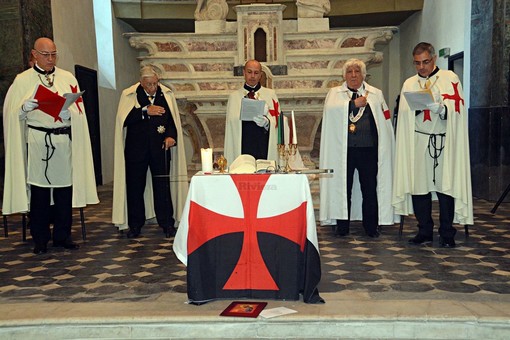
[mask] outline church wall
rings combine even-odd
[[[76,64],[97,70],[98,65],[95,30],[94,25],[93,2],[77,0],[52,0],[52,13],[54,29],[54,39],[59,52],[58,66],[73,73]],[[139,63],[136,59],[138,54],[130,47],[127,39],[123,37],[123,33],[133,31],[130,26],[119,20],[113,18],[113,36],[116,73],[116,89],[110,89],[99,86],[99,105],[101,140],[101,154],[103,183],[110,183],[113,179],[113,145],[115,118],[118,102],[122,90],[138,80]]]
[[[469,103],[469,74],[468,70],[470,50],[469,36],[470,18],[470,0],[451,0],[447,1],[425,0],[422,11],[414,14],[400,25],[401,77],[402,82],[409,77],[416,73],[415,69],[412,63],[412,50],[416,44],[422,41],[430,42],[436,49],[437,54],[441,48],[450,47],[450,56],[460,52],[464,52],[464,76],[461,80],[466,93],[466,103]],[[448,59],[437,57],[437,65],[443,69],[448,69]]]

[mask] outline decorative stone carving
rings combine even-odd
[[[392,39],[395,27],[366,28],[329,30],[329,28],[314,32],[300,30],[297,20],[311,21],[305,25],[317,26],[316,21],[328,20],[324,18],[299,18],[295,21],[283,19],[284,5],[252,5],[234,7],[238,17],[233,29],[214,31],[209,24],[217,21],[198,21],[194,23],[204,25],[194,33],[126,33],[132,47],[145,50],[139,57],[141,64],[152,64],[162,71],[161,81],[176,91],[176,97],[186,103],[181,112],[189,119],[183,121],[187,123],[185,138],[189,139],[191,163],[188,167],[191,171],[200,159],[200,147],[212,147],[217,158],[223,151],[226,106],[229,94],[243,85],[242,66],[246,59],[253,58],[255,49],[253,35],[260,28],[266,32],[267,61],[263,62],[263,71],[267,79],[267,86],[275,90],[280,100],[280,108],[286,115],[294,109],[300,142],[299,149],[306,166],[314,167],[318,162],[317,143],[324,99],[329,89],[342,83],[341,71],[343,64],[347,59],[355,57],[361,59],[370,67],[382,62],[382,53],[376,50],[375,44],[385,44]],[[209,6],[210,1],[202,1]]]
[[[330,0],[296,0],[296,4],[298,11],[298,18],[322,18],[324,15],[329,13],[331,9]]]
[[[197,5],[194,16],[196,21],[219,20],[225,20],[229,9],[226,0],[198,0]]]

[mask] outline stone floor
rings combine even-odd
[[[0,337],[18,339],[45,334],[41,327],[51,325],[52,338],[221,338],[236,337],[242,326],[247,338],[389,338],[510,338],[510,203],[503,203],[495,215],[490,212],[494,202],[475,200],[475,224],[469,227],[469,235],[460,227],[456,238],[458,246],[454,249],[439,249],[437,239],[428,246],[412,246],[406,242],[417,230],[412,216],[405,219],[403,237],[399,236],[398,225],[383,227],[381,237],[375,240],[365,237],[358,222],[353,224],[350,235],[344,238],[335,238],[330,227],[317,227],[321,256],[322,278],[318,288],[326,305],[308,305],[298,301],[270,301],[267,308],[283,306],[297,310],[295,314],[269,320],[278,322],[282,328],[273,328],[265,335],[258,320],[252,325],[238,319],[232,324],[225,323],[218,315],[231,301],[215,301],[202,306],[186,305],[186,269],[172,253],[172,238],[166,239],[157,225],[145,226],[139,239],[128,239],[110,224],[112,186],[99,187],[101,204],[85,208],[87,236],[85,242],[81,238],[78,213],[73,231],[74,239],[82,245],[78,251],[72,251],[50,248],[47,254],[33,255],[30,235],[26,243],[22,241],[20,215],[8,216],[9,237],[0,237]],[[221,333],[204,330],[205,325],[222,322]],[[129,324],[128,330],[124,327],[107,330],[106,325]],[[310,328],[300,329],[297,325],[309,324]],[[146,324],[156,327],[147,333]],[[187,330],[185,335],[180,331],[181,327]],[[258,326],[252,333],[249,327]],[[363,322],[372,325],[366,329]],[[419,332],[420,326],[428,331]],[[70,323],[76,326],[71,330]]]

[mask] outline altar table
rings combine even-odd
[[[320,261],[313,205],[306,174],[241,174],[237,175],[215,174],[204,175],[200,174],[192,178],[186,203],[174,242],[173,249],[179,260],[187,266],[187,287],[189,302],[199,305],[215,299],[266,299],[299,300],[301,294],[305,303],[324,303],[317,289],[321,274]]]

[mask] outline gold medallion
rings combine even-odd
[[[356,133],[356,129],[357,129],[355,124],[354,123],[350,123],[348,128],[349,132],[353,134]]]

